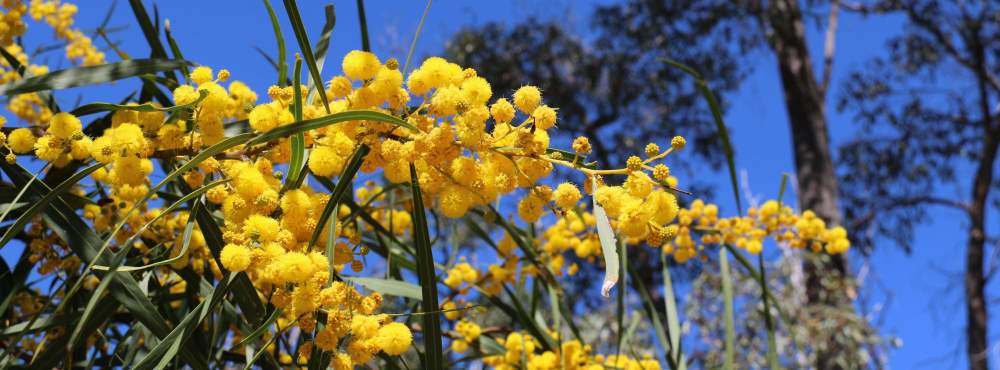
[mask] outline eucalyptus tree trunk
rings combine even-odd
[[[841,216],[838,206],[838,187],[830,150],[825,101],[825,87],[817,82],[805,37],[805,28],[797,0],[775,0],[767,2],[762,19],[768,32],[769,44],[777,59],[792,136],[798,192],[799,205],[804,210],[811,210],[830,224],[841,224]],[[809,305],[853,310],[846,286],[842,282],[847,270],[845,255],[829,255],[817,254],[804,259],[806,275],[805,289]],[[845,361],[845,347],[833,340],[816,344],[816,369],[839,369],[852,366],[836,360]]]

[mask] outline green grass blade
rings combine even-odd
[[[698,72],[691,68],[678,62],[668,59],[662,59],[668,64],[692,76],[695,80],[696,85],[704,98],[708,104],[714,120],[719,137],[726,159],[731,182],[731,185],[737,208],[737,213],[742,214],[742,210],[741,199],[739,194],[738,183],[735,166],[734,153],[728,131],[723,119],[722,111],[718,101],[704,79]]]
[[[416,245],[418,277],[422,292],[422,312],[431,312],[439,310],[437,286],[432,248],[422,194],[419,184],[415,166],[410,164],[411,187],[413,207],[413,238]],[[427,314],[422,316],[423,322],[423,335],[425,355],[426,356],[425,365],[427,369],[445,369],[445,362],[442,347],[442,334],[440,314]]]
[[[725,335],[724,344],[724,349],[723,370],[734,370],[735,352],[735,337],[734,316],[733,295],[732,282],[728,257],[728,253],[724,248],[719,248],[719,258],[724,304],[724,309],[723,314]]]
[[[55,90],[104,83],[156,72],[176,70],[191,63],[183,60],[153,59],[132,59],[114,63],[92,66],[77,67],[55,71],[47,74],[31,77],[5,84],[0,86],[0,95],[12,95],[49,90]]]
[[[310,43],[295,0],[284,0],[286,10],[302,54],[305,58],[307,66],[314,81],[322,81],[320,74],[320,70],[317,65],[315,56]],[[329,101],[326,95],[325,89],[317,89],[324,107],[327,113],[331,113],[329,107]]]
[[[420,286],[404,281],[387,279],[364,277],[344,277],[344,280],[350,282],[360,285],[372,291],[383,294],[419,300],[423,300],[422,291]]]
[[[284,39],[277,16],[269,0],[263,0],[263,3],[268,13],[275,37],[278,50],[278,60],[276,66],[278,73],[278,86],[285,86],[287,82],[287,53]]]

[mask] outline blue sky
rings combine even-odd
[[[882,310],[878,315],[883,334],[900,337],[903,347],[890,352],[890,367],[897,369],[965,367],[963,334],[964,311],[960,281],[964,248],[963,223],[959,214],[942,211],[935,214],[934,222],[920,229],[910,256],[890,246],[878,249],[868,261],[865,295]],[[275,80],[273,70],[254,50],[255,46],[272,53],[276,46],[265,9],[257,1],[159,1],[160,17],[170,19],[174,35],[188,59],[217,68],[228,68],[235,79],[243,80],[260,92]],[[781,174],[794,170],[788,126],[774,57],[760,50],[749,57],[754,69],[737,94],[729,97],[731,104],[726,119],[732,130],[739,170],[747,172],[749,188],[763,199],[775,196]],[[554,0],[541,3],[519,0],[509,2],[435,0],[413,57],[418,58],[439,52],[450,35],[463,26],[495,20],[511,24],[530,16],[546,19],[556,18],[586,35],[587,21],[593,1]],[[887,37],[902,31],[902,20],[895,18],[865,18],[849,13],[842,14],[830,97],[835,96],[842,77],[882,50]],[[425,4],[421,1],[367,1],[366,6],[373,50],[381,56],[394,56],[402,61]],[[337,19],[324,78],[339,66],[339,56],[359,46],[355,1],[337,1]],[[128,25],[128,30],[111,35],[132,57],[143,57],[148,50],[126,2],[120,1],[110,25]],[[830,108],[830,126],[834,144],[851,137],[854,126],[849,116]],[[322,6],[328,2],[300,1],[304,20],[314,39],[323,23]],[[79,20],[85,29],[98,25],[111,3],[82,2]],[[117,100],[131,83],[123,82],[96,91],[105,100]],[[272,0],[283,23],[289,51],[298,50],[279,0]],[[823,36],[814,29],[810,33],[810,47],[820,53]],[[719,191],[719,203],[726,209],[733,210],[728,191]],[[854,272],[863,269],[861,255],[851,254]],[[722,174],[713,175],[721,190],[729,186]],[[63,94],[64,105],[72,105],[75,94]],[[997,288],[992,285],[988,291],[995,295]]]

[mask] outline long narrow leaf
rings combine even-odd
[[[725,334],[723,368],[725,370],[730,370],[734,369],[735,352],[735,335],[734,318],[733,297],[732,282],[728,257],[728,253],[724,248],[719,248],[719,258],[724,305],[723,317]]]
[[[278,50],[278,60],[276,66],[278,73],[278,85],[284,87],[287,82],[287,53],[284,39],[277,16],[269,0],[262,0],[268,13],[276,41]]]
[[[51,72],[47,74],[27,78],[6,84],[0,86],[0,95],[12,95],[49,90],[55,90],[104,83],[141,75],[174,70],[190,64],[189,62],[182,60],[152,59],[132,59],[104,65],[78,67]]]
[[[305,59],[311,75],[314,81],[322,81],[313,51],[310,43],[295,0],[284,0],[285,7],[291,24],[301,51]],[[328,114],[330,113],[329,102],[325,89],[317,89],[322,102],[325,109]]]
[[[15,236],[23,230],[24,226],[34,218],[40,211],[45,210],[49,203],[77,184],[81,179],[106,165],[98,163],[78,172],[52,189],[51,191],[32,203],[31,207],[24,211],[6,231],[0,240],[0,247],[5,246]],[[31,186],[30,181],[22,190],[18,197]],[[32,177],[33,182],[36,177]]]
[[[330,40],[334,28],[336,24],[336,16],[333,5],[329,4],[324,7],[325,21],[320,37],[315,46],[315,57],[317,67],[321,73],[324,67],[328,52]],[[310,75],[307,85],[307,91],[309,91],[308,102],[312,103],[314,95],[313,88],[322,89],[324,88],[322,81],[315,81]]]
[[[413,212],[413,237],[416,245],[417,255],[417,265],[419,281],[422,291],[422,311],[427,313],[439,310],[437,287],[431,241],[429,235],[429,230],[421,191],[415,166],[410,163],[410,171]],[[423,318],[423,335],[426,360],[424,365],[429,369],[444,369],[445,365],[442,347],[442,336],[440,314],[425,314]]]
[[[422,294],[421,287],[417,285],[403,281],[377,278],[363,277],[344,277],[344,280],[358,284],[372,291],[388,295],[403,297],[419,300],[423,299]]]
[[[593,213],[596,220],[598,235],[601,243],[605,264],[605,273],[603,283],[601,289],[601,294],[607,299],[610,295],[610,289],[618,282],[619,276],[619,257],[617,251],[617,243],[615,235],[611,228],[609,219],[604,209],[598,202],[596,197],[593,197]],[[592,187],[596,190],[598,185],[596,177],[592,177]]]
[[[676,299],[669,268],[669,264],[666,257],[666,253],[660,253],[662,269],[664,297],[668,331],[670,346],[669,348],[671,361],[676,364],[675,370],[686,370],[686,360],[683,355],[682,348],[680,341],[680,325],[676,303]]]
[[[730,177],[733,194],[736,202],[738,213],[742,214],[742,207],[735,167],[734,154],[728,132],[728,130],[724,122],[721,107],[711,90],[702,76],[692,68],[675,61],[668,59],[663,59],[666,63],[692,76],[695,80],[696,85],[704,98],[708,104],[713,117],[722,147],[726,158],[728,170]]]
[[[291,158],[288,167],[288,175],[284,187],[286,190],[294,187],[299,184],[305,158],[305,138],[303,132],[297,132],[291,136]],[[303,100],[301,92],[301,68],[302,60],[297,55],[293,71],[293,102],[291,109],[296,122],[302,122],[303,104]]]

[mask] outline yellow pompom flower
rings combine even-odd
[[[52,116],[49,122],[48,133],[58,138],[65,139],[70,139],[82,130],[82,125],[79,119],[73,115],[65,112],[61,112]]]
[[[461,91],[469,103],[475,105],[484,105],[492,95],[491,85],[483,78],[478,76],[469,78],[462,82],[461,87]]]
[[[684,148],[686,144],[686,140],[684,137],[680,136],[676,136],[672,138],[671,143],[671,147],[675,150],[680,150]]]
[[[265,104],[259,105],[253,108],[248,115],[249,125],[255,130],[259,132],[267,132],[279,126],[294,122],[294,116],[288,110],[283,107],[279,101],[275,101]]]
[[[514,102],[518,109],[527,114],[530,114],[534,111],[541,101],[541,95],[540,91],[537,87],[528,85],[520,88],[513,94]]]
[[[553,193],[554,202],[561,208],[566,209],[573,208],[582,197],[582,195],[578,187],[571,183],[565,182],[558,186]]]
[[[379,327],[378,317],[365,315],[357,314],[352,317],[350,328],[352,334],[356,337],[361,339],[365,339],[373,337],[377,334]]]
[[[193,82],[200,85],[213,79],[213,73],[212,69],[206,66],[198,66],[190,73],[190,77]]]
[[[14,153],[23,154],[32,150],[37,139],[29,128],[17,128],[10,133],[7,138],[7,144]]]
[[[255,214],[250,216],[244,221],[243,228],[244,233],[251,239],[263,242],[268,242],[275,241],[280,230],[278,221],[269,217]]]
[[[521,219],[529,223],[537,221],[540,218],[544,211],[545,200],[533,195],[528,195],[521,200],[518,204],[518,214]]]
[[[343,59],[342,66],[344,72],[347,77],[354,80],[365,80],[373,78],[378,72],[381,64],[377,57],[372,53],[358,50],[353,50],[346,55]]]
[[[308,165],[310,169],[315,175],[325,177],[335,176],[340,174],[346,162],[344,157],[340,156],[333,147],[325,146],[315,146],[308,160]]]
[[[174,89],[173,93],[174,101],[178,105],[182,105],[189,104],[197,100],[200,96],[198,92],[192,86],[188,85],[182,85]]]
[[[224,267],[229,270],[235,272],[245,271],[250,266],[252,252],[246,246],[235,244],[227,244],[221,252],[220,259]]]
[[[297,283],[305,281],[312,277],[314,270],[314,265],[310,258],[306,255],[298,252],[290,252],[278,258],[274,263],[278,277],[284,282],[293,283]]]
[[[390,355],[399,355],[405,352],[410,346],[412,342],[412,335],[410,329],[405,325],[397,322],[393,322],[379,328],[375,340],[376,344],[386,353]]]
[[[551,128],[555,125],[557,119],[557,115],[556,110],[552,108],[545,105],[541,105],[533,111],[532,116],[534,119],[534,123],[537,128],[544,130]]]
[[[332,94],[334,98],[341,98],[345,97],[351,93],[352,87],[351,81],[347,78],[343,76],[335,76],[329,83],[329,90]]]
[[[469,347],[469,343],[464,340],[460,339],[456,339],[452,341],[451,346],[451,350],[454,352],[459,353],[463,353],[467,351]]]

